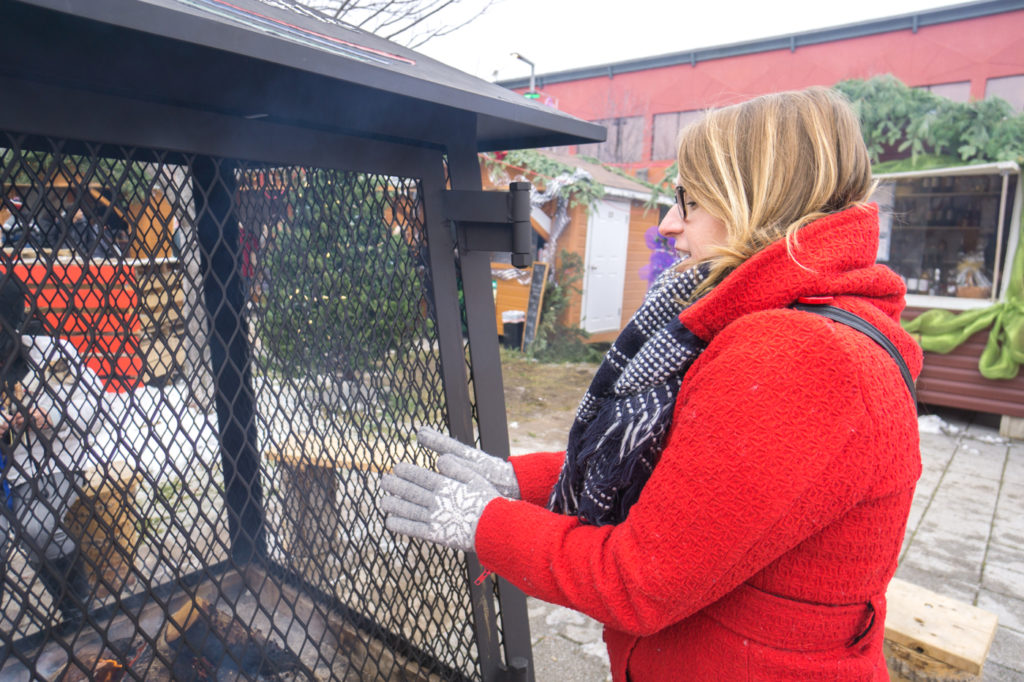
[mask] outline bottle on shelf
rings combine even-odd
[[[907,293],[912,294],[917,292],[919,284],[919,278],[913,275],[911,275],[904,278],[907,286]]]

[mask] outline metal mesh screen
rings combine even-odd
[[[378,510],[379,476],[398,460],[426,461],[413,439],[417,426],[447,424],[420,187],[417,179],[301,167],[279,167],[134,149],[98,147],[0,132],[0,220],[3,224],[1,369],[5,406],[2,530],[3,591],[0,603],[0,679],[480,679],[464,563],[457,554],[389,534]]]

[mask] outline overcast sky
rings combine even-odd
[[[962,4],[932,0],[796,0],[714,0],[699,2],[688,0],[498,0],[483,16],[447,37],[436,38],[419,48],[420,52],[487,80],[529,77],[530,67],[509,55],[516,51],[535,63],[536,74],[731,43],[911,13],[932,8]]]

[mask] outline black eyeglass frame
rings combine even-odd
[[[687,220],[687,214],[685,198],[685,189],[681,186],[676,185],[675,188],[675,194],[676,204],[681,214],[684,221]]]

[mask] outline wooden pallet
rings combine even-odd
[[[887,592],[887,611],[885,633],[885,653],[892,682],[962,682],[979,679],[997,629],[997,615],[979,608],[898,579],[892,579]]]

